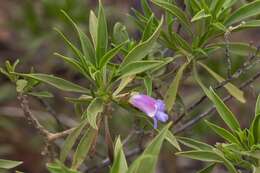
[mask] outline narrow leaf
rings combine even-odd
[[[194,139],[183,137],[178,137],[178,141],[184,145],[190,148],[198,150],[212,150],[213,148],[213,147],[205,143],[198,141]]]
[[[255,110],[255,117],[252,123],[250,128],[250,132],[252,133],[254,138],[254,142],[257,144],[260,140],[260,136],[259,138],[260,134],[260,95],[259,95],[256,103]]]
[[[78,61],[72,58],[62,55],[58,53],[55,53],[53,54],[62,59],[73,68],[81,73],[81,74],[86,75],[86,73],[84,69],[83,67],[82,69],[82,67]]]
[[[151,173],[155,172],[156,163],[158,158],[159,153],[163,142],[166,137],[169,126],[170,128],[171,123],[170,123],[164,127],[160,132],[151,142],[146,148],[142,154],[139,158],[135,160],[129,168],[128,172],[126,173],[132,173],[143,172],[143,173],[147,172]]]
[[[238,121],[233,114],[220,98],[214,91],[212,88],[210,90],[211,96],[210,98],[214,104],[218,112],[221,117],[231,130],[235,131],[240,129],[240,126]]]
[[[235,98],[239,101],[243,103],[247,102],[246,101],[244,97],[244,92],[242,91],[238,88],[232,84],[230,83],[226,83],[228,84],[224,85],[224,88],[227,89],[228,92]],[[216,73],[207,66],[204,64],[199,62],[200,65],[206,70],[220,83],[224,81],[225,81],[225,79]]]
[[[149,39],[145,40],[147,41],[142,42],[137,45],[128,53],[124,59],[124,60],[121,65],[121,68],[130,63],[133,62],[141,60],[150,52],[153,46],[153,45],[156,41],[160,34],[162,23],[163,25],[163,18],[161,18],[161,20],[158,26],[154,32]]]
[[[89,128],[85,133],[85,134],[81,139],[77,147],[75,154],[74,154],[71,168],[73,169],[77,169],[80,166],[87,156],[88,153],[92,145],[92,143],[96,135],[97,131],[91,127],[89,127]]]
[[[38,92],[28,92],[28,94],[36,97],[43,98],[53,98],[54,97],[53,94],[47,91],[40,91]]]
[[[114,91],[113,96],[117,96],[131,81],[135,78],[134,74],[133,76],[127,76],[121,79],[120,83],[117,89]]]
[[[211,173],[213,170],[216,164],[215,163],[211,163],[213,164],[210,164],[201,170],[196,173]]]
[[[151,77],[147,75],[148,76],[144,77],[143,81],[144,79],[144,83],[146,90],[146,94],[150,96],[152,95],[152,81]]]
[[[124,154],[122,142],[121,144],[121,141],[119,137],[116,141],[115,148],[114,158],[115,158],[111,169],[110,172],[111,173],[126,173],[128,169],[126,158]]]
[[[231,143],[235,143],[238,144],[240,143],[237,138],[228,131],[223,128],[220,127],[216,125],[205,120],[205,121],[210,128],[216,132],[214,133],[216,133],[221,137],[225,139],[227,141]]]
[[[69,134],[64,143],[61,150],[60,155],[60,160],[61,162],[65,162],[66,159],[69,153],[76,141],[84,127],[86,126],[87,122],[86,120],[82,122],[74,129],[76,130],[73,130],[73,132]]]
[[[97,34],[96,53],[97,63],[99,64],[101,57],[106,53],[108,44],[108,35],[106,19],[103,7],[101,1],[102,0],[99,0],[99,9],[97,25]]]
[[[24,162],[19,161],[15,161],[9,160],[0,159],[0,168],[5,169],[11,169],[18,166],[22,164]]]
[[[201,10],[192,17],[191,22],[194,22],[202,19],[207,18],[211,16],[210,14],[206,14],[205,10],[203,9]]]
[[[223,158],[219,155],[216,153],[212,151],[206,150],[193,150],[191,151],[179,152],[175,154],[177,155],[190,158],[195,160],[199,160],[207,162],[215,162],[219,163],[223,162]]]
[[[250,17],[255,16],[259,14],[260,14],[260,1],[258,0],[257,0],[250,3],[248,3],[241,7],[226,19],[225,24],[225,26],[229,26],[235,23],[243,20]]]
[[[130,76],[144,72],[150,69],[154,68],[162,63],[163,63],[163,61],[153,60],[147,60],[143,61],[137,61],[130,63],[126,65],[122,68],[121,68],[119,73],[120,73],[121,77],[120,75],[120,78],[127,76]]]
[[[97,129],[98,128],[96,122],[96,121],[98,114],[102,112],[103,110],[103,104],[104,104],[102,100],[99,98],[94,98],[89,105],[87,109],[83,114],[83,117],[87,119],[91,126],[92,127],[95,129]]]
[[[185,69],[189,63],[187,62],[188,63],[184,63],[179,69],[174,79],[171,83],[165,95],[165,99],[166,107],[167,111],[170,111],[175,102],[179,86],[183,73]]]
[[[118,45],[114,48],[109,51],[102,57],[100,62],[99,67],[102,68],[113,58],[116,56],[127,42],[128,41],[124,42]]]
[[[72,19],[66,12],[62,10],[62,12],[66,18],[70,21],[78,33],[78,36],[80,40],[82,50],[84,54],[85,58],[87,58],[87,61],[91,62],[93,65],[95,61],[94,60],[95,56],[94,51],[94,49],[89,39],[86,34],[82,31]]]
[[[19,75],[30,78],[46,83],[57,88],[61,90],[70,92],[85,93],[89,93],[89,90],[85,88],[73,83],[58,77],[52,75],[37,73],[28,74],[24,74],[18,73]]]
[[[167,132],[166,139],[169,143],[175,147],[178,151],[181,151],[181,148],[176,137],[172,134],[172,132],[168,130]]]
[[[97,25],[98,21],[97,23],[98,20],[94,12],[92,10],[90,11],[89,20],[89,30],[92,40],[93,43],[96,50],[97,40],[97,27],[98,29]]]
[[[178,19],[191,34],[191,28],[190,30],[191,26],[190,28],[191,25],[188,19],[188,18],[184,12],[180,9],[179,8],[179,7],[175,5],[170,3],[163,0],[152,0],[152,2],[164,9],[171,13],[172,15],[177,17]]]

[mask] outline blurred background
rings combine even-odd
[[[97,5],[97,0],[0,0],[0,66],[4,66],[4,61],[8,59],[13,63],[16,59],[20,59],[20,64],[17,71],[29,72],[32,66],[38,72],[53,74],[63,77],[72,81],[79,82],[83,79],[59,59],[52,54],[57,52],[67,55],[71,54],[67,50],[62,40],[52,28],[56,27],[60,29],[73,41],[76,42],[77,38],[72,26],[68,22],[60,12],[60,8],[64,10],[86,31],[88,30],[88,18],[90,9],[96,11]],[[43,145],[43,141],[27,123],[24,119],[23,114],[16,99],[15,86],[9,82],[9,80],[0,74],[0,158],[4,159],[19,160],[25,162],[17,169],[27,173],[43,173],[47,172],[44,165],[45,161],[41,154]],[[44,126],[54,131],[58,131],[64,128],[75,125],[76,121],[73,105],[63,100],[65,94],[52,88],[47,88],[56,96],[52,99],[45,99],[43,104],[43,102],[34,98],[30,98],[30,105],[32,109]],[[139,34],[137,28],[128,16],[132,8],[140,9],[139,0],[103,0],[108,21],[109,29],[111,31],[114,24],[119,21],[125,24],[130,35],[138,40]],[[181,158],[176,158],[167,143],[161,153],[161,157],[158,166],[158,173],[168,173],[193,172],[203,167],[203,163]],[[233,100],[227,103],[238,117],[243,127],[247,127],[251,121],[253,116],[256,97],[260,90],[260,81],[258,80],[245,90],[247,101],[246,105]],[[208,130],[204,123],[199,123],[190,131],[185,132],[185,136],[193,137],[208,143],[213,144],[221,140]],[[260,29],[255,29],[232,34],[231,40],[250,43],[256,46],[260,46]],[[185,99],[185,104],[189,104],[202,94],[201,90],[190,80],[186,80],[181,89],[181,94]],[[125,111],[117,114],[125,114],[122,118],[114,120],[112,124],[112,131],[114,135],[118,135],[118,130],[124,138],[131,128],[131,120]],[[220,60],[219,57],[223,57],[223,53],[219,52],[208,62],[214,70],[220,74],[226,74],[223,68],[224,60]],[[234,70],[243,63],[246,57],[232,56],[233,66]],[[260,69],[259,65],[233,83],[240,83]],[[93,165],[106,157],[102,151],[102,140],[99,147],[101,155],[99,159],[92,159]],[[191,116],[195,116],[205,108],[208,104],[204,104],[203,106],[193,112]],[[220,124],[223,122],[216,116],[214,116],[213,122]],[[59,125],[51,114],[55,114],[59,120],[64,125]],[[107,172],[106,168],[99,169],[95,172]],[[211,82],[215,82],[205,74],[205,79]],[[214,172],[223,172],[219,166]]]

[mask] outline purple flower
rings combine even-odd
[[[162,122],[166,122],[168,120],[168,116],[165,112],[165,105],[163,101],[159,99],[157,99],[157,100],[149,96],[141,94],[136,94],[131,96],[129,101],[132,105],[148,115],[149,117],[153,118],[154,122],[154,128],[157,128],[158,124],[158,120]]]

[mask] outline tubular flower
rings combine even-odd
[[[163,101],[159,99],[157,99],[157,100],[149,96],[141,94],[135,94],[130,97],[129,101],[131,104],[132,105],[137,108],[143,112],[148,116],[154,119],[154,128],[157,128],[158,124],[158,121],[165,122],[168,120],[168,116],[165,112],[165,105]]]

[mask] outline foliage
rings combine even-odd
[[[8,77],[16,86],[16,90],[19,96],[31,95],[40,99],[54,97],[52,93],[37,90],[39,85],[46,84],[62,91],[73,93],[67,100],[73,104],[76,110],[81,116],[78,124],[67,137],[61,149],[59,159],[47,165],[48,170],[53,173],[65,172],[70,173],[77,173],[86,159],[95,153],[98,137],[102,136],[101,128],[106,130],[104,136],[108,151],[108,155],[111,162],[110,173],[155,172],[156,165],[162,144],[165,139],[171,144],[173,150],[178,150],[177,155],[211,163],[207,167],[199,172],[211,172],[216,165],[223,164],[229,172],[237,173],[239,168],[257,172],[259,168],[260,134],[260,95],[258,99],[254,118],[249,128],[242,129],[234,114],[229,109],[214,90],[203,84],[199,70],[204,70],[220,85],[216,89],[223,87],[227,93],[243,104],[246,100],[243,90],[230,82],[239,77],[241,73],[249,69],[258,62],[257,48],[251,45],[239,42],[231,42],[227,39],[231,33],[251,28],[259,27],[260,22],[251,18],[260,14],[260,1],[257,0],[243,5],[233,12],[233,6],[238,2],[221,0],[211,1],[205,0],[201,1],[187,0],[183,2],[186,9],[181,9],[175,1],[167,0],[141,0],[142,12],[134,9],[132,18],[136,24],[141,34],[140,40],[133,40],[123,24],[117,22],[113,26],[113,33],[110,34],[105,10],[100,0],[97,14],[90,10],[89,17],[89,33],[85,33],[69,14],[64,9],[60,12],[75,30],[78,37],[79,46],[71,41],[67,34],[55,27],[55,30],[61,38],[73,55],[64,55],[60,53],[54,54],[64,61],[85,79],[85,83],[76,83],[51,74],[38,73],[33,70],[27,73],[17,72],[16,68],[20,60],[13,63],[6,61],[5,68],[0,68],[1,73]],[[158,129],[153,129],[150,121],[147,116],[132,108],[128,103],[129,97],[136,92],[142,92],[155,97],[163,97],[168,114],[173,115],[177,112],[174,108],[179,102],[185,106],[179,93],[182,82],[187,76],[193,78],[209,99],[213,102],[218,113],[229,128],[229,131],[213,123],[206,121],[207,125],[226,141],[212,146],[188,137],[175,137],[172,122],[166,125],[160,124]],[[158,133],[147,145],[142,153],[130,165],[124,148],[124,144],[118,136],[114,143],[111,135],[108,121],[114,114],[113,110],[115,106],[124,108],[138,120],[142,129],[149,132]],[[206,61],[215,53],[225,50],[225,60],[227,60],[227,77],[223,77],[208,66]],[[236,73],[232,73],[229,54],[246,55],[252,53],[256,53],[243,68]],[[160,82],[164,83],[168,78],[172,79],[163,96],[155,92],[157,86]],[[11,168],[17,166],[21,162],[8,162],[3,168]],[[181,151],[179,142],[193,150],[190,151]],[[152,6],[161,10],[163,14],[157,17]],[[171,68],[174,63],[180,63],[176,70]],[[72,154],[72,160],[67,159]],[[223,37],[225,42],[219,41]],[[46,137],[48,143],[50,138]],[[170,56],[166,53],[170,51]]]

